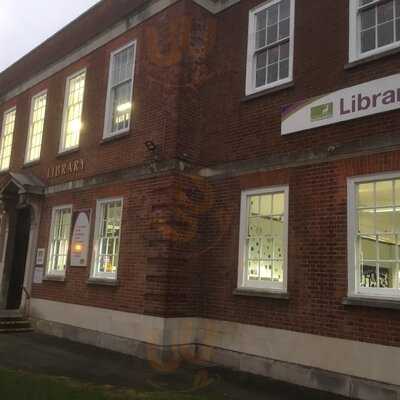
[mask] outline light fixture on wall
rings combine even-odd
[[[160,146],[154,143],[154,142],[150,140],[145,142],[145,146],[147,150],[152,156],[155,161],[159,160],[160,156]]]

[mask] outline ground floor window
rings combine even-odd
[[[287,285],[287,250],[288,228],[288,187],[272,187],[274,188],[260,189],[242,192],[240,235],[239,264],[239,287],[282,291],[286,291]]]
[[[119,257],[123,200],[119,198],[100,200],[97,202],[95,235],[92,277],[97,278],[116,279]]]
[[[400,256],[400,173],[378,176],[349,179],[349,270],[350,290],[357,295],[396,297],[400,296],[400,282],[399,278]]]
[[[48,275],[64,275],[65,273],[66,266],[69,248],[69,243],[71,223],[72,206],[68,205],[69,206],[54,207],[52,214],[52,218],[50,231],[49,252],[47,270]]]

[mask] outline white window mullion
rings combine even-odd
[[[86,75],[86,69],[85,69],[67,78],[65,94],[63,117],[62,133],[61,138],[59,151],[60,153],[77,148],[79,147],[80,135],[82,128],[82,115],[85,89]]]
[[[47,275],[52,276],[52,275],[61,276],[65,275],[66,264],[69,248],[69,239],[71,227],[72,205],[62,206],[53,208],[49,239],[49,254],[47,264]]]
[[[91,276],[95,278],[116,280],[117,274],[121,234],[122,214],[123,201],[122,198],[115,198],[111,199],[98,200],[96,211],[96,218],[95,235],[93,253],[93,262]],[[116,235],[116,229],[118,232]]]
[[[15,127],[16,111],[15,107],[4,113],[3,122],[0,140],[0,171],[4,171],[9,169],[10,165],[13,142],[13,139]]]
[[[246,75],[246,95],[248,95],[292,81],[293,71],[295,0],[270,0],[251,10],[249,14],[248,43],[248,49]],[[283,9],[286,15],[282,14]],[[285,31],[281,30],[285,27]]]
[[[112,53],[110,58],[109,77],[106,104],[105,120],[103,137],[105,138],[123,133],[129,131],[131,124],[131,118],[133,107],[133,88],[136,50],[136,42],[132,42]]]
[[[276,187],[246,191],[242,192],[240,226],[239,257],[238,288],[244,288],[283,292],[287,291],[287,252],[288,230],[288,200],[289,188],[285,187]]]
[[[39,159],[40,157],[42,141],[47,100],[47,90],[33,97],[31,103],[31,108],[29,128],[28,135],[25,158],[25,163],[32,162]]]

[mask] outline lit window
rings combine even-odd
[[[79,147],[80,134],[82,127],[82,113],[84,96],[86,71],[82,71],[77,74],[72,76],[67,79],[63,119],[63,126],[60,147],[60,152],[70,150]]]
[[[292,80],[293,51],[294,33],[294,0],[271,0],[250,11],[249,20],[248,46],[247,67],[246,94],[250,94],[261,90],[279,85],[288,82]]]
[[[7,111],[4,114],[2,130],[0,141],[0,170],[3,171],[9,169],[11,157],[12,148],[14,132],[15,127],[16,109],[14,108]]]
[[[287,207],[288,197],[288,187],[246,191],[242,193],[239,262],[239,275],[238,280],[239,287],[282,291],[286,291],[287,285],[287,243],[288,211]]]
[[[115,199],[99,200],[97,204],[96,217],[95,239],[94,248],[94,263],[92,275],[96,278],[116,279],[119,257],[120,240],[121,232],[122,208],[123,202],[121,198]]]
[[[133,86],[134,70],[135,52],[136,46],[134,42],[119,50],[111,55],[107,100],[104,137],[112,136],[129,130],[130,126],[131,116],[133,108]]]
[[[29,130],[28,134],[28,138],[25,161],[27,163],[37,160],[40,158],[41,149],[43,132],[44,126],[47,97],[47,92],[36,95],[32,99]]]
[[[47,275],[64,275],[65,273],[66,266],[69,249],[69,244],[71,225],[72,206],[63,206],[54,208],[52,214],[52,218],[50,231],[49,250],[49,254],[47,268]]]
[[[372,180],[368,178],[352,179],[348,182],[350,186],[349,211],[350,236],[349,253],[350,292],[355,295],[386,296],[391,297],[400,296],[399,276],[400,252],[400,174],[395,178],[390,177],[379,180]]]
[[[399,46],[400,42],[400,0],[350,0],[350,61],[354,61],[360,58],[366,57]]]

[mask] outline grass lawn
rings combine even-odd
[[[97,386],[90,384],[86,384],[66,378],[61,378],[44,375],[38,375],[31,373],[0,368],[0,399],[3,400],[105,400],[210,400],[209,396],[203,396],[185,393],[163,392],[138,392],[131,390],[125,390],[109,386]]]

